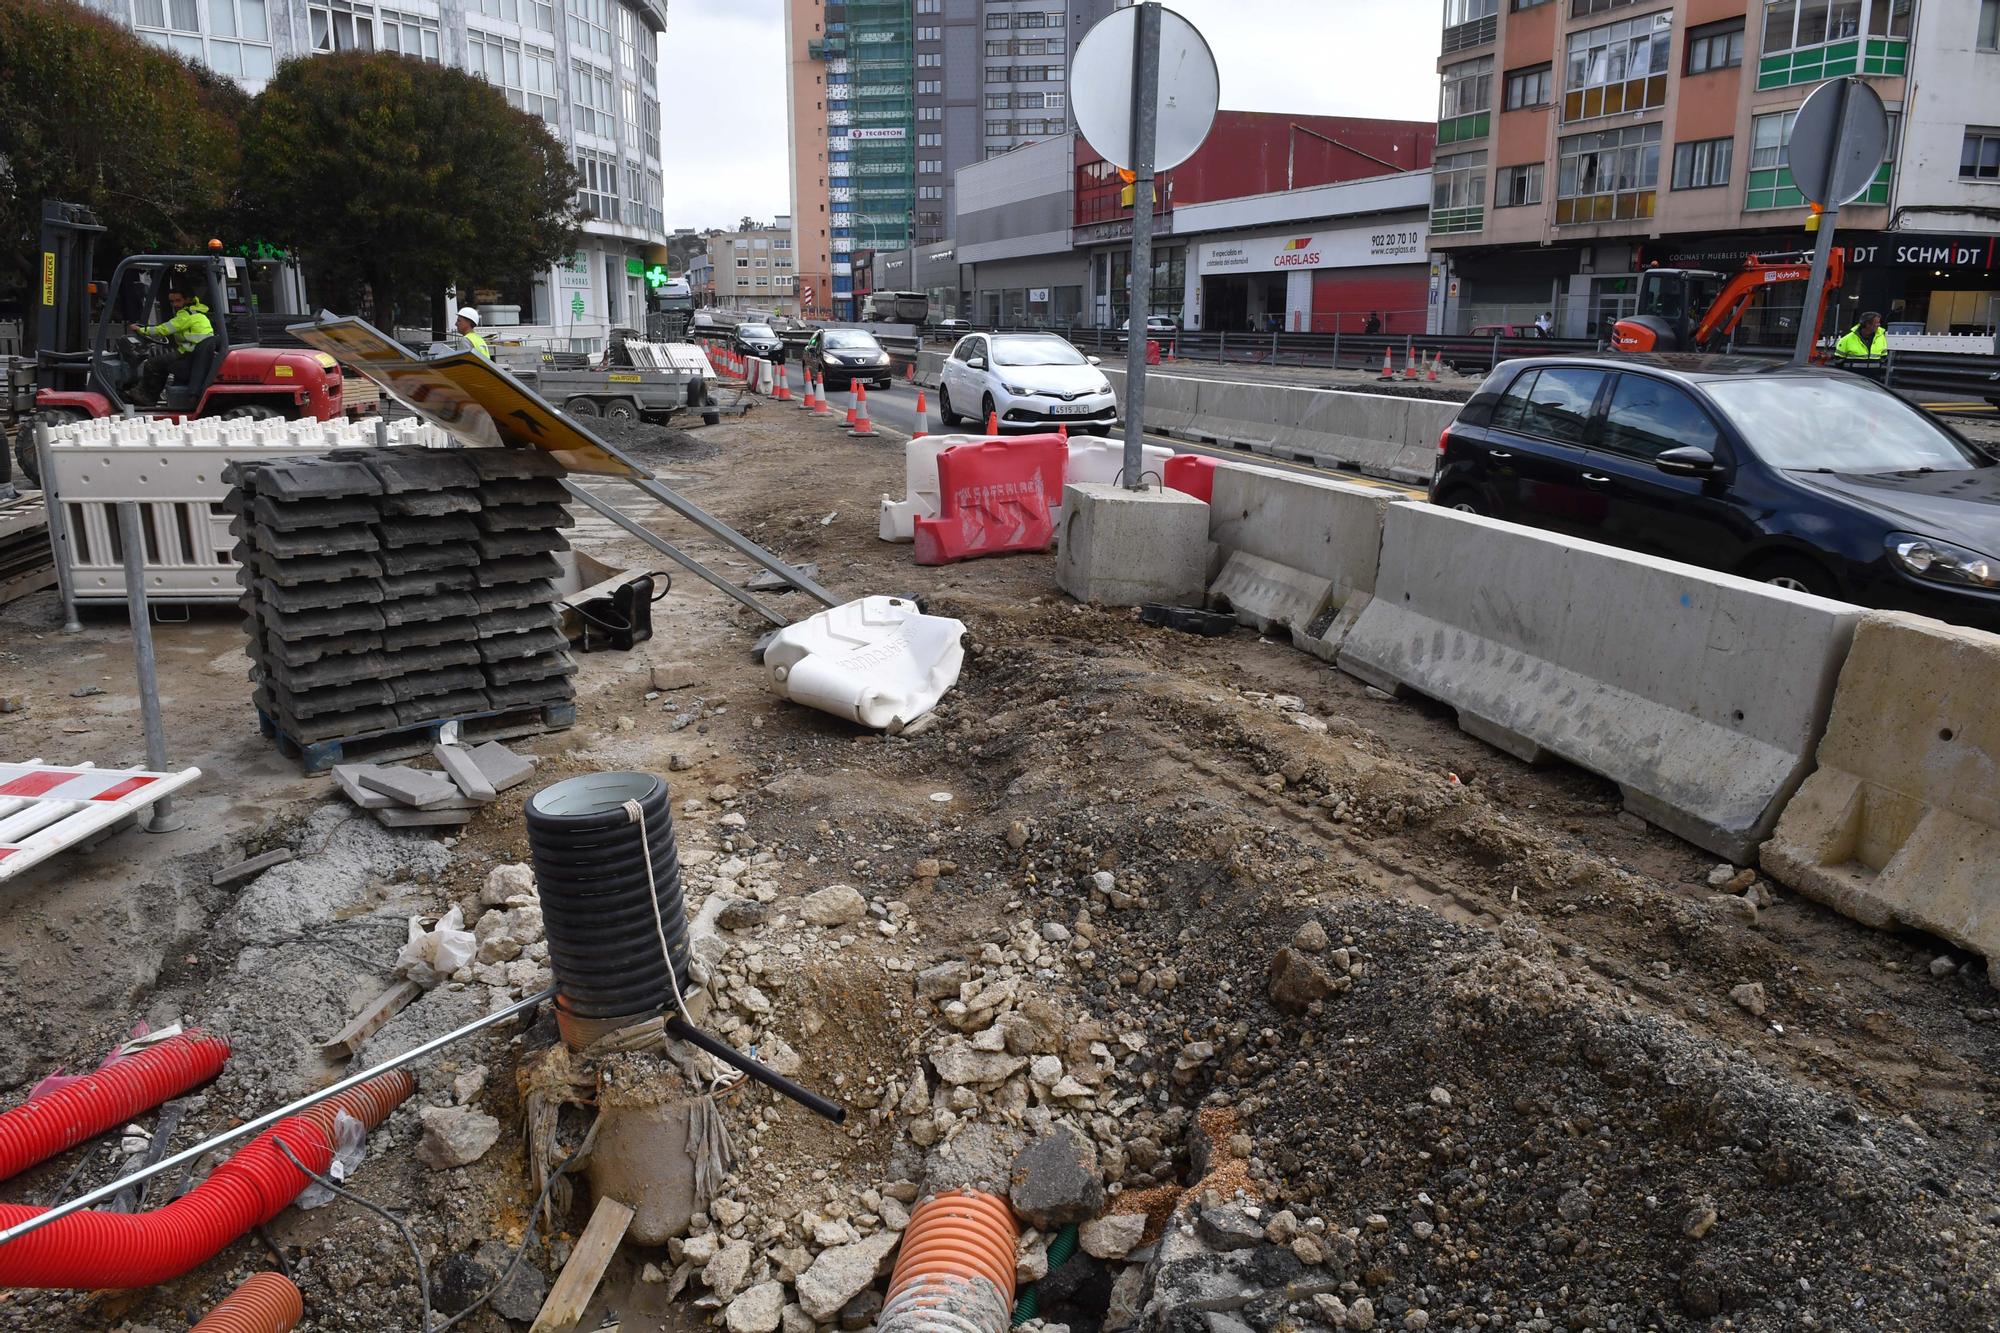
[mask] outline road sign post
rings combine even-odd
[[[1132,490],[1143,489],[1143,428],[1147,368],[1146,335],[1150,312],[1153,225],[1161,21],[1159,5],[1142,3],[1137,9],[1134,43],[1129,151],[1134,175],[1133,230],[1128,278],[1129,335],[1127,341],[1127,366],[1123,469],[1124,486]]]
[[[1867,191],[1887,153],[1887,114],[1876,92],[1858,77],[1849,76],[1824,82],[1807,99],[1795,119],[1787,149],[1788,167],[1804,198],[1822,207],[1813,265],[1791,362],[1795,366],[1808,364],[1818,339],[1821,307],[1839,208]]]

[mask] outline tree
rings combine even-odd
[[[542,120],[511,107],[499,90],[470,74],[399,55],[354,52],[286,61],[252,106],[243,129],[244,207],[264,235],[302,252],[315,279],[316,304],[370,293],[375,321],[390,326],[397,301],[428,311],[428,302],[455,278],[462,287],[524,277],[572,251],[579,219],[576,172]]]
[[[0,0],[0,256],[0,288],[24,292],[37,259],[42,200],[59,199],[89,205],[107,227],[99,255],[153,252],[191,253],[224,228],[238,174],[238,125],[250,101],[235,84],[140,39],[134,33],[70,0]]]

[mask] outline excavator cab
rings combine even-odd
[[[1613,335],[1613,347],[1620,352],[1660,352],[1692,349],[1694,326],[1712,306],[1727,280],[1724,274],[1708,270],[1652,268],[1642,272],[1635,314],[1617,322]]]

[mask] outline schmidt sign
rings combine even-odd
[[[1878,241],[1855,244],[1850,247],[1848,262],[1851,266],[1945,268],[1971,268],[1989,272],[2000,271],[2000,237],[1939,234],[1899,236],[1888,232]]]

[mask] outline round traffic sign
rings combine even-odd
[[[1888,149],[1888,116],[1879,95],[1858,77],[1833,78],[1815,89],[1797,113],[1788,144],[1788,162],[1793,179],[1808,202],[1836,209],[1863,194],[1874,180]]]
[[[1138,26],[1138,5],[1116,10],[1089,30],[1077,47],[1070,70],[1070,96],[1079,129],[1094,149],[1119,169],[1133,170],[1131,146],[1135,40]],[[1167,170],[1189,159],[1207,136],[1219,104],[1219,70],[1206,42],[1192,24],[1173,10],[1160,8],[1161,38],[1157,127],[1153,164],[1156,170]]]

